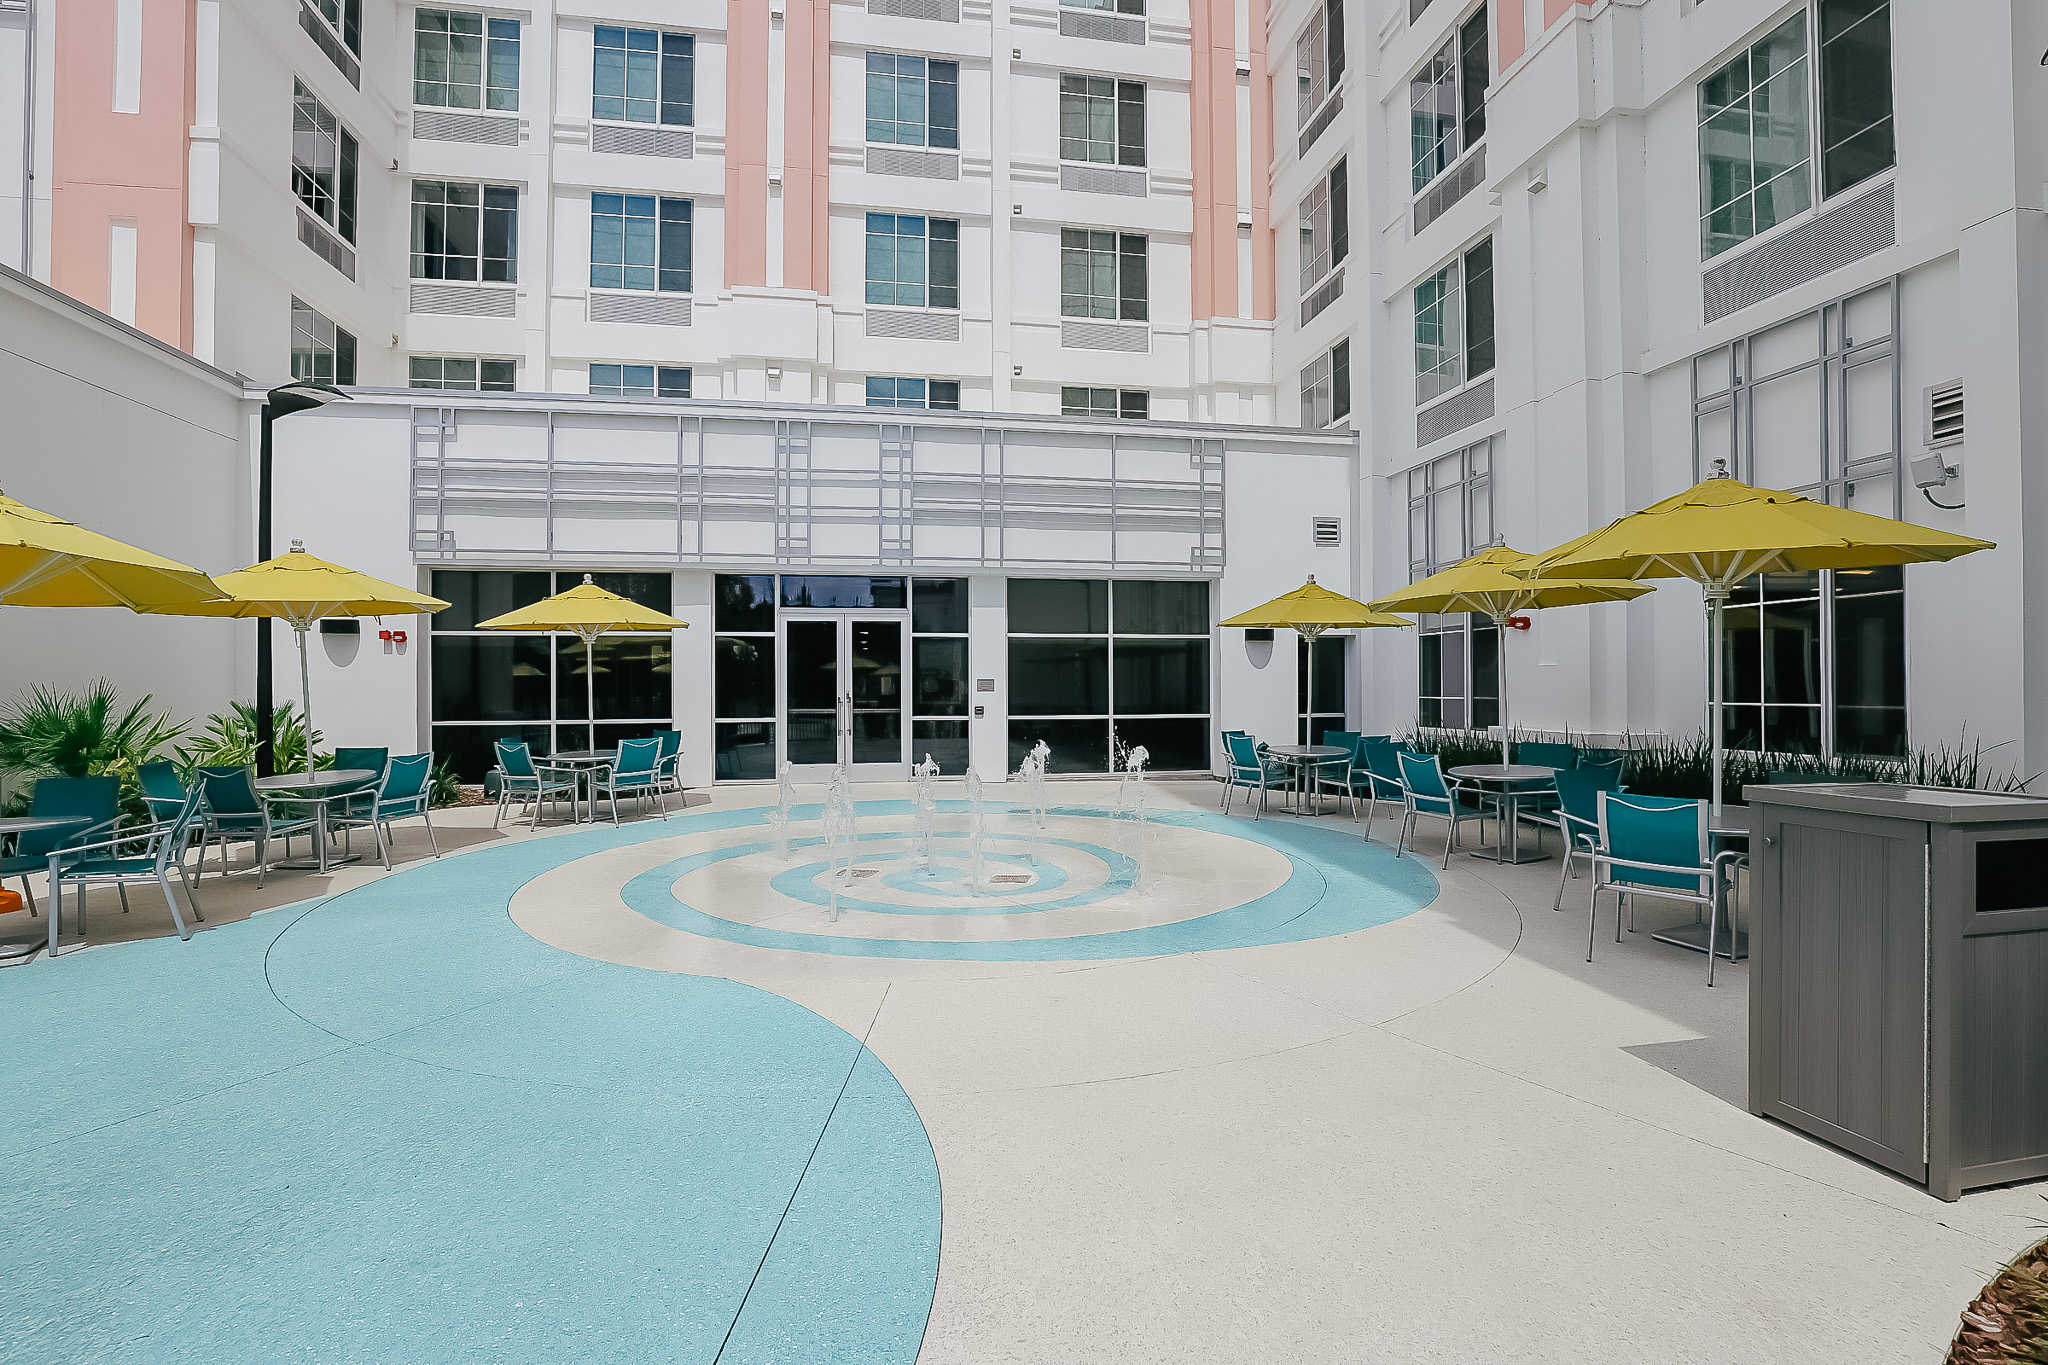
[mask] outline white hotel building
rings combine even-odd
[[[0,0],[0,202],[0,259],[213,368],[183,362],[14,278],[5,281],[0,374],[18,438],[0,445],[0,487],[220,570],[253,557],[253,403],[289,373],[357,385],[354,399],[277,426],[276,537],[457,602],[406,642],[324,635],[314,688],[330,740],[430,744],[475,769],[496,734],[581,743],[579,651],[465,628],[591,571],[692,621],[675,639],[600,647],[600,736],[678,723],[696,781],[764,777],[780,757],[894,775],[922,751],[993,776],[1042,735],[1063,771],[1102,770],[1115,737],[1180,770],[1214,765],[1215,731],[1490,724],[1499,716],[1501,643],[1463,617],[1301,649],[1213,626],[1304,576],[1368,597],[1498,539],[1534,551],[1679,489],[1724,459],[1739,476],[1994,539],[2001,548],[1945,567],[1765,582],[1731,619],[1729,735],[1738,743],[1847,753],[1980,740],[2029,773],[2048,768],[2048,573],[2025,531],[2045,510],[2043,335],[2048,17],[2015,0],[1933,7],[1866,0],[865,0],[610,0],[484,8],[344,0]],[[1698,728],[1705,642],[1696,590],[1677,584],[1636,603],[1543,614],[1504,650],[1518,725],[1608,736]],[[139,689],[181,695],[120,650],[24,614],[24,626]],[[189,684],[194,710],[247,687],[247,631],[220,626],[219,677]],[[27,650],[0,666],[7,691],[36,675]]]

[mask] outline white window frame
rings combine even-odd
[[[593,24],[592,93],[592,121],[600,123],[634,127],[694,128],[696,106],[695,33],[683,30],[633,25],[621,22]],[[632,118],[630,111],[634,102],[623,88],[619,97],[621,112],[617,114],[599,114],[596,102],[609,97],[597,91],[597,54],[608,49],[598,47],[597,34],[605,30],[615,30],[624,35],[625,47],[621,49],[626,61],[626,88],[630,88],[630,70],[633,51],[631,44],[635,35],[653,36],[655,44],[653,52],[655,75],[654,115],[649,119]],[[670,122],[662,116],[671,102],[667,87],[669,54],[664,50],[670,38],[683,39],[689,47],[682,55],[688,61],[688,118],[681,122]]]
[[[356,338],[310,305],[295,296],[290,299],[290,346],[289,367],[294,378],[348,386],[357,383],[358,344]],[[312,358],[311,366],[300,365],[301,355]]]
[[[1299,224],[1301,297],[1306,300],[1348,258],[1348,157],[1340,156],[1309,190],[1298,210]]]
[[[442,207],[446,207],[445,190],[451,187],[475,187],[478,193],[476,208],[478,226],[476,244],[477,275],[469,279],[418,273],[419,261],[433,258],[433,254],[409,248],[409,267],[411,279],[463,284],[507,285],[518,283],[518,267],[520,196],[517,187],[462,179],[451,180],[437,177],[414,177],[408,202],[411,215],[408,223],[417,223],[422,208],[433,206],[419,201],[418,192],[421,185],[439,185],[445,188]],[[512,196],[510,256],[486,258],[483,253],[486,214],[508,212],[503,207],[486,207],[487,191],[509,192]],[[485,260],[505,263],[504,279],[486,278],[484,267]],[[452,257],[445,249],[440,256],[444,261]]]
[[[358,212],[360,141],[304,82],[294,77],[292,153],[292,179],[294,195],[303,211],[317,220],[344,243],[355,244]],[[331,178],[324,190],[320,183],[322,149],[327,153],[327,171]],[[317,202],[309,202],[307,189],[301,186],[302,178],[312,190],[316,201],[323,192],[328,205],[324,213]],[[310,164],[302,161],[302,150],[315,153]],[[313,125],[309,128],[300,128],[302,117]]]
[[[414,10],[411,98],[414,108],[448,109],[484,113],[517,113],[520,103],[519,81],[523,70],[523,35],[521,21],[469,9],[429,6]],[[443,32],[449,49],[448,75],[437,83],[445,88],[449,98],[441,101],[420,99],[420,50],[423,19],[432,14],[451,21],[457,18],[478,20],[478,78],[475,84],[478,103],[470,105],[451,102],[458,84],[466,90],[471,83],[454,80],[453,59],[454,33],[452,26]],[[513,82],[509,87],[494,83],[494,57],[508,44],[512,52]],[[493,95],[510,89],[510,103],[492,104]]]
[[[1067,164],[1144,169],[1149,163],[1149,91],[1145,82],[1117,76],[1082,72],[1061,72],[1058,90],[1058,135],[1060,160]],[[1079,138],[1083,155],[1071,155],[1066,127],[1071,104],[1085,128]],[[1137,133],[1134,160],[1125,159],[1128,151],[1124,115],[1127,108],[1136,109]],[[1093,117],[1104,103],[1109,109],[1110,135],[1107,141],[1092,136]],[[1108,158],[1091,155],[1096,146],[1108,146]]]
[[[1350,379],[1350,338],[1346,336],[1300,371],[1301,426],[1320,430],[1350,416],[1351,408]]]
[[[863,70],[863,137],[866,145],[876,147],[906,147],[958,151],[960,139],[959,61],[953,59],[875,49],[865,52]],[[876,90],[869,82],[880,76],[892,82],[892,99],[900,99],[904,82],[912,82],[921,90],[923,111],[921,119],[914,121],[892,116],[878,120],[872,103]],[[947,85],[953,88],[953,122],[949,127],[934,121],[933,87]],[[872,128],[879,121],[900,128],[918,128],[918,141],[876,140]],[[933,78],[932,67],[942,67],[951,73],[951,80]],[[877,62],[892,64],[896,70],[877,71]],[[904,70],[905,63],[915,63],[915,70]]]
[[[1297,128],[1307,128],[1335,93],[1339,91],[1346,68],[1345,31],[1343,19],[1343,0],[1323,0],[1314,10],[1295,42],[1297,85]]]
[[[1061,389],[1061,415],[1100,419],[1131,420],[1149,420],[1150,391],[1146,389],[1063,385]]]
[[[338,44],[360,60],[362,54],[361,33],[362,0],[309,0],[308,8],[330,33]],[[355,35],[353,39],[348,35],[352,27]],[[331,16],[327,11],[330,7],[335,11]]]
[[[960,381],[956,379],[933,378],[924,376],[895,376],[869,375],[864,380],[864,403],[869,408],[940,411],[960,411]],[[877,385],[889,385],[894,391],[887,395],[878,393]],[[908,386],[916,385],[914,392],[916,401],[906,401],[913,395]]]
[[[926,214],[868,210],[864,216],[863,257],[864,297],[868,306],[924,309],[957,312],[960,308],[960,220]],[[952,259],[952,283],[948,286],[935,286],[932,276],[934,227],[944,224],[951,237],[940,236],[938,240],[950,242]],[[893,276],[894,265],[902,259],[903,243],[909,241],[922,242],[922,280],[906,282]],[[878,235],[885,235],[894,245],[891,252],[892,274],[888,280],[877,280],[869,271],[872,245]],[[908,286],[918,288],[922,294],[922,299],[905,302],[895,294]],[[901,232],[901,219],[916,219],[922,227],[918,236]],[[887,301],[867,296],[878,284],[888,286],[893,296]],[[941,287],[951,290],[951,301],[933,302],[934,293]],[[876,220],[883,218],[891,220],[887,234],[878,234]]]
[[[430,354],[413,354],[408,357],[407,386],[412,388],[456,392],[512,392],[517,390],[517,359],[508,357]],[[504,384],[483,385],[485,365],[508,367],[509,381]],[[470,367],[468,384],[447,382],[447,368],[452,365]],[[423,363],[435,365],[441,377],[433,382],[422,382],[417,371]]]
[[[1466,246],[1411,290],[1411,316],[1417,408],[1429,407],[1492,374],[1497,367],[1498,327],[1494,305],[1495,269],[1493,259],[1493,237],[1489,233]],[[1445,335],[1438,348],[1454,363],[1424,367],[1421,362],[1424,289],[1433,286],[1440,290],[1436,307],[1440,314],[1449,314],[1443,324]],[[1475,368],[1474,340],[1471,323],[1474,303],[1471,287],[1472,259],[1483,247],[1486,251],[1485,268],[1488,331],[1484,341],[1483,366]],[[1425,391],[1432,375],[1442,379],[1440,386]]]
[[[1411,467],[1407,472],[1409,579],[1415,581],[1448,567],[1498,541],[1493,472],[1501,438],[1492,437]],[[1463,711],[1458,725],[1441,724],[1443,728],[1477,728],[1475,717],[1479,701],[1491,701],[1498,724],[1499,688],[1489,697],[1475,697],[1473,684],[1476,636],[1493,631],[1497,680],[1500,656],[1498,633],[1490,621],[1464,614],[1419,617],[1416,685],[1420,723],[1423,652],[1420,637],[1449,634],[1460,634],[1460,691],[1455,698],[1448,689],[1431,695],[1445,701],[1456,699]],[[1456,537],[1448,541],[1440,532],[1438,498],[1457,500]]]
[[[1142,233],[1124,232],[1113,229],[1065,227],[1061,230],[1060,255],[1061,317],[1066,319],[1105,322],[1149,322],[1149,237]],[[1070,252],[1082,252],[1087,284],[1085,293],[1066,289]],[[1126,297],[1131,260],[1144,262],[1137,295]],[[1106,256],[1110,263],[1107,296],[1095,287],[1102,282],[1098,258]],[[1089,311],[1069,312],[1069,300],[1089,301]],[[1094,301],[1106,298],[1112,307],[1107,314],[1096,311]]]
[[[1411,200],[1420,199],[1485,142],[1485,99],[1491,88],[1492,66],[1491,0],[1483,0],[1477,8],[1466,12],[1451,29],[1446,41],[1412,74],[1409,82],[1410,174],[1407,179]],[[1416,155],[1413,140],[1417,111],[1424,106],[1417,102],[1418,86],[1425,72],[1440,62],[1447,65],[1444,74],[1429,83],[1428,89],[1447,88],[1452,105],[1450,131],[1433,146],[1451,144],[1449,152],[1427,178],[1418,182],[1415,177],[1423,159]],[[1464,31],[1478,17],[1485,35],[1487,83],[1476,110],[1467,110],[1469,77],[1465,64]],[[1468,123],[1476,112],[1480,126],[1477,133],[1472,132]],[[1522,0],[1505,0],[1516,5]]]
[[[682,399],[694,396],[694,367],[659,365],[649,362],[628,361],[624,362],[589,362],[587,372],[587,391],[593,396]],[[643,389],[627,382],[637,370],[649,370],[649,387]],[[599,387],[600,369],[619,372],[619,382]],[[681,376],[682,393],[664,392],[664,387],[675,387],[670,381],[677,375]]]

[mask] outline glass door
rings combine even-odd
[[[826,781],[837,764],[848,763],[856,780],[905,780],[908,776],[905,668],[907,620],[902,617],[873,617],[844,613],[785,613],[780,618],[782,668],[782,756],[801,780]]]

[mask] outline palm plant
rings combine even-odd
[[[147,695],[122,710],[118,691],[111,682],[101,678],[76,695],[36,684],[0,722],[0,770],[30,777],[51,776],[80,777],[115,775],[132,784],[136,767],[151,759],[185,732],[186,726],[173,721],[167,713],[151,710],[152,697]]]
[[[199,767],[249,766],[256,762],[258,748],[256,708],[248,702],[234,701],[227,712],[211,714],[192,741],[178,748],[175,759],[184,780],[189,782]],[[304,767],[308,737],[304,720],[292,702],[286,701],[273,708],[274,769],[286,772]],[[316,729],[311,734],[316,767],[331,766],[332,755],[317,752],[324,736]]]

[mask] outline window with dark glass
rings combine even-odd
[[[1149,393],[1144,390],[1063,386],[1061,390],[1061,415],[1138,420],[1149,418]]]
[[[516,284],[518,190],[514,187],[417,179],[413,183],[411,233],[411,276],[415,279]]]
[[[687,398],[692,396],[692,370],[688,367],[678,367],[632,364],[592,363],[589,367],[589,392],[596,396]]]
[[[694,123],[694,37],[688,34],[598,24],[594,29],[593,115],[595,119],[688,127]]]
[[[432,9],[415,10],[413,102],[421,106],[472,110],[513,111],[519,108],[520,24],[515,18],[487,18],[477,13]]]
[[[408,387],[419,389],[495,392],[513,392],[516,388],[516,360],[447,356],[415,356],[409,358]]]
[[[1416,286],[1414,293],[1414,349],[1418,404],[1428,402],[1495,368],[1492,243],[1490,238],[1475,245]]]
[[[870,304],[959,309],[959,220],[928,218],[922,214],[866,213],[866,302]]]
[[[918,577],[911,582],[912,675],[911,716],[912,760],[919,763],[929,754],[947,776],[965,774],[969,761],[968,719],[971,713],[968,627],[968,580]]]
[[[610,193],[591,194],[591,288],[673,292],[691,292],[693,207],[689,199]]]
[[[1322,744],[1328,731],[1345,728],[1346,715],[1347,667],[1350,638],[1347,633],[1323,636],[1312,642],[1297,635],[1297,744]]]
[[[868,52],[865,57],[866,139],[869,143],[950,149],[958,148],[959,63],[911,54]]]
[[[1410,81],[1411,190],[1419,194],[1483,137],[1485,126],[1485,101],[1490,82],[1488,5],[1480,7]]]
[[[1041,738],[1052,748],[1054,771],[1108,771],[1112,755],[1141,745],[1148,750],[1150,768],[1163,771],[1206,770],[1209,766],[1210,659],[1209,586],[1205,582],[1012,579],[1009,584],[1010,764],[1013,768]]]
[[[1348,179],[1346,159],[1340,158],[1327,175],[1319,180],[1304,200],[1300,210],[1300,292],[1306,296],[1332,271],[1344,262],[1348,253]]]
[[[357,383],[357,342],[354,336],[297,298],[292,298],[290,307],[291,341],[289,361],[293,378],[346,386]]]
[[[917,377],[869,376],[865,382],[865,405],[869,407],[887,407],[955,411],[960,408],[960,385],[958,380],[929,380]]]
[[[1059,135],[1061,160],[1140,168],[1146,164],[1146,88],[1143,82],[1091,75],[1061,74],[1059,94]]]
[[[355,241],[358,164],[358,145],[354,136],[302,83],[295,81],[293,112],[292,187],[304,208],[348,243]]]
[[[1066,318],[1141,321],[1148,319],[1147,238],[1141,234],[1084,229],[1064,228],[1061,234],[1061,315]]]
[[[431,716],[434,749],[466,780],[478,781],[495,762],[493,742],[500,738],[524,738],[537,754],[588,748],[591,740],[588,688],[594,683],[598,748],[673,726],[672,645],[665,634],[600,636],[593,656],[575,636],[477,630],[478,623],[581,582],[581,572],[436,570],[431,591],[451,604],[428,622]],[[670,574],[595,572],[591,576],[598,585],[661,612],[672,610]]]
[[[1408,471],[1408,539],[1411,582],[1444,569],[1495,542],[1491,469],[1491,440],[1444,456]],[[1498,631],[1488,617],[1460,614],[1418,617],[1417,724],[1431,727],[1462,728],[1497,725],[1499,710]]]

